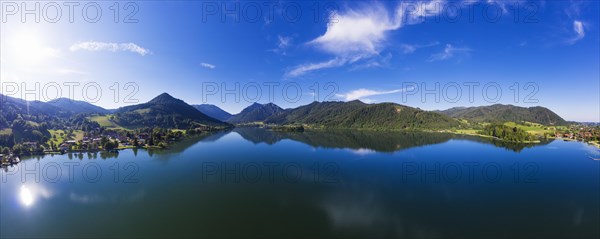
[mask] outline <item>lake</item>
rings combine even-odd
[[[71,237],[315,237],[486,238],[600,238],[600,153],[598,149],[579,142],[551,141],[535,145],[510,144],[481,138],[444,134],[403,132],[391,133],[355,131],[329,131],[284,133],[255,128],[238,128],[229,132],[221,132],[183,141],[166,150],[124,150],[117,153],[90,153],[34,157],[28,158],[15,167],[6,168],[0,172],[2,179],[0,195],[0,237],[66,238]]]

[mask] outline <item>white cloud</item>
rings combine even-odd
[[[511,4],[506,2],[508,1],[506,0],[500,0],[502,1],[494,0],[487,0],[486,3],[491,5],[495,5],[502,9],[503,13],[508,13],[507,4]]]
[[[412,90],[414,88],[409,88],[403,89],[405,88],[386,91],[379,91],[362,88],[352,91],[351,91],[345,94],[336,94],[337,97],[341,98],[346,101],[350,101],[360,99],[360,100],[372,102],[374,100],[366,99],[365,97],[382,95],[399,93],[404,92],[408,90]]]
[[[90,41],[88,42],[82,42],[75,44],[70,47],[70,51],[86,50],[87,51],[110,51],[112,52],[127,51],[139,54],[139,55],[144,56],[151,53],[151,51],[140,46],[134,43],[118,43],[96,42]]]
[[[365,57],[378,54],[382,47],[382,43],[385,39],[387,31],[398,29],[401,26],[399,21],[389,18],[389,15],[383,6],[378,5],[372,8],[359,11],[349,11],[345,14],[341,14],[337,12],[332,13],[331,18],[325,33],[310,42],[326,52],[339,56],[346,57]]]
[[[583,27],[583,23],[580,21],[574,21],[573,26],[574,26],[574,30],[577,34],[577,38],[580,39],[584,37],[585,36],[585,32]]]
[[[436,16],[442,13],[446,4],[446,0],[429,0],[431,1],[409,2],[402,2],[397,10],[397,21],[404,25],[409,25],[421,23],[425,20],[426,17]]]
[[[280,54],[285,55],[287,54],[286,51],[291,45],[292,39],[292,37],[289,37],[278,35],[278,43],[277,48],[269,50],[270,51]]]
[[[471,51],[471,49],[466,47],[460,48],[455,47],[450,44],[447,44],[445,48],[442,52],[435,54],[432,55],[428,60],[428,62],[447,60],[452,58],[459,54],[466,54]]]
[[[200,66],[210,69],[215,69],[216,67],[215,65],[207,63],[200,63]]]
[[[370,68],[381,68],[388,67],[392,58],[392,55],[393,54],[389,53],[385,56],[375,58],[368,60],[364,63],[359,64],[355,64],[350,70],[354,70]]]
[[[278,47],[281,48],[286,48],[290,46],[292,38],[291,37],[287,37],[279,35],[278,38],[279,42]]]
[[[414,52],[418,49],[417,48],[415,45],[403,44],[399,46],[402,48],[402,52],[405,54],[409,54]]]
[[[567,42],[570,44],[573,44],[578,41],[584,38],[585,36],[584,24],[580,21],[576,20],[573,23],[573,31],[575,32],[575,36]]]
[[[513,8],[517,8],[524,4],[529,4],[531,3],[526,0],[486,0],[485,3],[489,5],[492,5],[501,9],[504,15],[505,14],[510,14],[511,12],[515,12]],[[466,0],[462,2],[468,5],[477,3],[479,1],[473,0]],[[538,3],[538,7],[543,6],[544,2],[542,1],[536,2],[537,5]],[[490,8],[490,12],[494,9]]]
[[[417,49],[422,48],[435,46],[440,44],[438,41],[427,44],[401,44],[400,47],[403,53],[406,54],[410,54],[416,51]]]
[[[348,61],[342,58],[335,58],[333,59],[328,61],[316,63],[310,63],[294,67],[294,68],[286,73],[286,76],[291,77],[297,77],[316,70],[329,68],[338,67],[344,65]]]
[[[373,4],[368,7],[356,10],[348,10],[344,12],[332,12],[327,25],[327,29],[324,34],[307,43],[329,54],[336,56],[335,64],[331,61],[319,63],[314,63],[297,66],[293,71],[297,74],[287,74],[291,76],[295,75],[298,76],[310,71],[326,68],[337,67],[367,58],[377,57],[384,48],[389,32],[400,29],[404,25],[422,23],[426,17],[440,15],[446,0],[431,0],[429,1],[424,1],[408,3],[404,2],[398,5],[396,11],[391,16],[382,4]],[[308,67],[309,71],[303,70]]]

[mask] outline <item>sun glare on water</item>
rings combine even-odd
[[[34,197],[32,192],[27,186],[23,185],[22,185],[20,189],[20,191],[19,195],[20,201],[23,205],[28,207],[32,205],[34,202]]]

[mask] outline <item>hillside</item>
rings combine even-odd
[[[546,108],[538,106],[528,108],[509,105],[496,104],[491,106],[469,107],[457,107],[437,112],[451,117],[468,120],[474,122],[492,122],[496,123],[511,122],[521,122],[523,121],[537,123],[545,125],[567,125],[568,123],[558,115],[552,111]]]
[[[458,121],[447,116],[410,107],[392,103],[368,104],[357,100],[349,102],[314,102],[310,104],[293,109],[289,109],[268,118],[264,123],[283,124],[305,124],[317,126],[322,126],[330,128],[357,128],[380,129],[437,129],[455,127],[459,125]]]
[[[45,102],[37,101],[27,101],[0,94],[0,111],[4,114],[13,113],[20,114],[39,115],[37,114],[51,115],[53,116],[70,113],[62,110],[60,108]]]
[[[229,127],[230,125],[208,116],[199,111],[192,106],[179,99],[178,100],[165,92],[146,103],[124,107],[117,109],[114,114],[114,121],[119,125],[126,127],[153,127],[172,128],[185,129],[199,125]]]
[[[272,103],[264,104],[254,103],[243,110],[238,114],[234,115],[226,121],[232,123],[244,123],[257,122],[261,122],[274,115],[283,111],[283,109],[276,105]]]
[[[210,117],[217,119],[221,121],[227,121],[233,115],[223,110],[217,106],[209,104],[202,104],[200,105],[191,105],[196,109]]]
[[[45,122],[51,125],[55,125],[58,124],[58,119],[62,117],[68,117],[72,113],[63,111],[59,108],[47,103],[39,101],[27,101],[7,96],[0,94],[0,130],[6,128],[11,127],[13,121],[18,119],[25,120],[36,123],[43,123]]]
[[[89,103],[84,101],[79,101],[73,100],[66,98],[60,98],[47,102],[50,104],[66,112],[71,112],[75,114],[84,113],[95,113],[106,114],[110,112],[103,108]]]

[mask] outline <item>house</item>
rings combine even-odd
[[[59,145],[59,150],[62,151],[68,151],[70,146],[70,145],[66,143],[61,143],[63,144]]]
[[[30,147],[37,147],[37,142],[23,142],[21,145],[23,146]]]
[[[142,133],[138,135],[138,139],[140,140],[144,139],[142,140],[145,140],[149,139],[149,134],[145,133]]]

